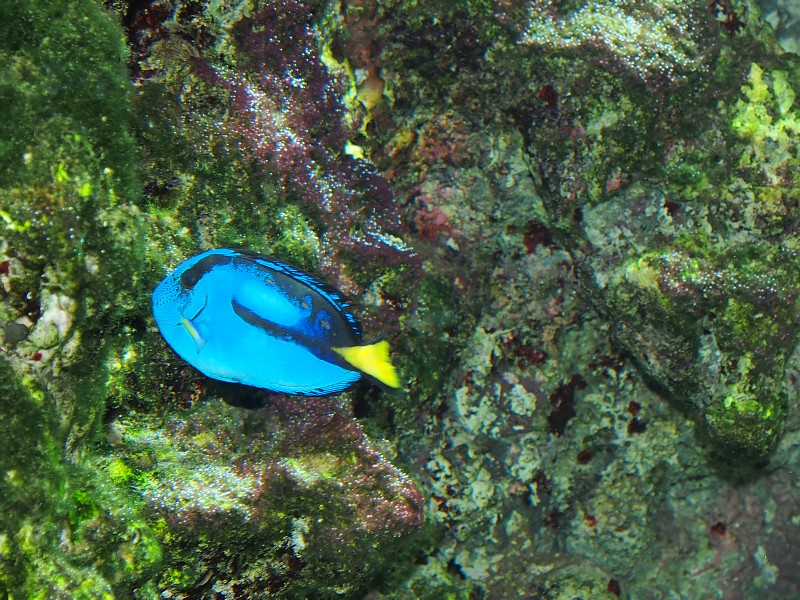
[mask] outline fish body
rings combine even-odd
[[[340,293],[306,273],[273,258],[244,250],[215,249],[188,259],[162,280],[153,293],[152,306],[156,322],[165,340],[179,356],[209,377],[290,394],[321,395],[339,392],[353,385],[365,374],[391,387],[400,387],[399,378],[389,360],[388,344],[384,341],[373,344],[362,344],[360,327]]]

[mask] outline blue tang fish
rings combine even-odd
[[[281,261],[246,250],[214,249],[188,259],[162,280],[153,293],[152,304],[155,320],[165,340],[184,360],[209,377],[285,393],[313,396],[339,392],[353,385],[365,374],[389,387],[400,388],[400,380],[389,358],[389,347],[386,341],[362,344],[360,326],[339,293],[311,276]]]

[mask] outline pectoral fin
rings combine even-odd
[[[187,331],[197,346],[197,352],[199,353],[205,345],[207,340],[202,336],[200,331],[193,321],[185,317],[183,317],[180,323]]]
[[[334,352],[340,356],[349,364],[387,386],[394,388],[401,388],[401,381],[395,368],[391,363],[389,353],[389,345],[387,341],[383,340],[372,344],[359,346],[332,348]]]

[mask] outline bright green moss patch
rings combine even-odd
[[[800,130],[800,117],[794,107],[795,93],[788,81],[786,72],[779,70],[773,70],[768,73],[754,61],[750,67],[748,81],[741,89],[744,98],[737,100],[731,110],[731,126],[736,133],[747,142],[739,159],[740,166],[758,169],[770,184],[780,183],[783,178],[781,170],[790,165],[797,165],[798,160],[796,140]]]

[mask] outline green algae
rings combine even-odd
[[[5,111],[0,130],[0,207],[4,228],[0,250],[8,270],[0,296],[2,321],[20,324],[27,333],[7,344],[0,365],[0,394],[3,406],[3,470],[8,480],[2,499],[2,537],[4,541],[0,588],[11,597],[113,598],[149,579],[161,561],[161,548],[137,510],[137,502],[102,472],[88,466],[103,409],[106,376],[103,361],[114,341],[113,330],[139,300],[135,283],[144,257],[140,213],[134,203],[140,191],[134,143],[130,127],[131,89],[125,63],[127,52],[121,27],[92,1],[77,1],[57,5],[46,2],[5,2],[0,10],[0,95]]]
[[[464,310],[453,310],[453,304],[459,302],[458,295],[452,284],[443,278],[428,274],[422,279],[415,299],[416,303],[412,311],[403,316],[403,328],[407,333],[402,341],[399,363],[403,371],[412,375],[414,379],[412,386],[415,391],[415,398],[430,401],[436,397],[453,363],[454,349],[462,345],[465,337],[471,333],[472,325],[469,307],[464,306]],[[415,368],[422,360],[426,365],[424,369]],[[424,352],[424,360],[420,354]]]
[[[5,318],[29,325],[31,334],[17,346],[16,353],[25,357],[39,353],[58,356],[54,371],[65,371],[64,382],[83,381],[81,362],[100,358],[106,328],[120,320],[123,311],[138,302],[133,284],[143,259],[139,213],[133,203],[139,192],[135,148],[130,128],[131,89],[124,63],[126,53],[123,34],[116,23],[91,1],[56,7],[49,3],[10,3],[4,4],[4,23],[10,28],[0,47],[0,60],[6,65],[0,83],[0,93],[11,112],[0,126],[0,139],[4,140],[0,165],[1,207],[7,222],[2,251],[9,264],[9,280],[3,296]],[[102,403],[97,394],[102,384],[98,379],[92,384],[87,384],[80,399],[71,404],[76,418],[90,422]],[[93,344],[76,351],[82,338],[98,340]]]
[[[135,498],[127,496],[101,473],[82,465],[63,461],[59,435],[58,419],[52,398],[33,382],[21,383],[7,360],[0,358],[0,396],[8,412],[0,425],[2,435],[1,466],[6,479],[5,492],[0,500],[0,537],[3,541],[0,557],[0,588],[11,597],[45,598],[60,594],[75,598],[112,598],[151,577],[161,562],[161,547],[150,528],[135,510]]]
[[[621,275],[609,285],[608,306],[625,324],[620,334],[631,345],[638,344],[644,371],[673,393],[683,406],[692,407],[705,421],[710,435],[732,457],[749,456],[752,460],[765,457],[778,440],[786,417],[787,401],[782,375],[794,344],[779,323],[794,321],[795,287],[791,283],[791,264],[764,256],[759,248],[753,248],[748,259],[717,257],[712,261],[674,251],[648,254],[619,269]],[[736,252],[746,255],[746,251],[739,247]],[[726,264],[717,270],[713,264]],[[640,334],[645,329],[651,331],[649,335]]]
[[[288,417],[275,410],[260,413],[245,411],[218,402],[204,403],[184,413],[185,420],[168,417],[125,417],[114,424],[117,441],[106,470],[127,482],[147,503],[156,535],[167,550],[166,565],[157,576],[159,588],[177,592],[195,586],[213,571],[215,580],[244,589],[271,589],[282,597],[354,595],[367,583],[389,575],[394,566],[374,554],[387,544],[396,552],[413,552],[414,544],[400,543],[386,516],[378,518],[382,503],[396,501],[390,497],[371,497],[371,487],[391,478],[399,490],[407,484],[393,468],[373,464],[380,459],[357,434],[357,425],[330,411],[324,401],[308,408],[309,415]],[[321,417],[321,423],[309,428],[304,421]],[[302,415],[292,406],[283,409]]]

